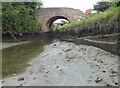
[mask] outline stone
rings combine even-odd
[[[71,50],[72,49],[69,49],[65,50],[65,52],[67,52]]]
[[[98,78],[94,81],[97,83],[102,81],[102,78]]]
[[[23,81],[24,80],[23,76],[22,78],[19,78],[18,81]]]
[[[49,73],[49,71],[45,72],[48,73]]]
[[[59,68],[59,66],[55,67],[58,68]]]
[[[34,81],[36,78],[33,78]]]
[[[115,85],[118,85],[117,81],[116,83],[115,81]]]
[[[102,71],[105,73],[107,71]]]
[[[105,86],[113,86],[109,84],[108,84]]]
[[[119,72],[116,71],[112,71],[113,72],[110,72],[114,74]]]

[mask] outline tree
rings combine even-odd
[[[120,5],[120,1],[118,2],[111,2],[110,5],[112,7],[119,7]]]
[[[98,2],[98,3],[94,5],[94,10],[97,10],[98,12],[102,12],[109,8],[110,7],[110,3],[109,5],[110,2]]]
[[[111,7],[116,7],[120,6],[120,1],[118,2],[98,2],[98,3],[94,5],[94,10],[97,10],[98,12],[102,12],[106,10]]]
[[[34,2],[3,2],[2,5],[2,28],[4,33],[4,31],[7,32],[27,32],[40,31],[41,27],[41,24],[38,22],[37,21],[35,18],[35,14],[34,13],[35,9],[38,5],[40,3]],[[42,5],[41,3],[40,5]]]

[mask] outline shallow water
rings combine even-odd
[[[44,49],[44,46],[49,44],[52,43],[53,39],[54,38],[49,39],[51,38],[47,39],[45,39],[35,40],[31,42],[26,44],[22,44],[10,47],[3,49],[2,50],[2,76],[3,78],[9,76],[13,74],[18,74],[22,72],[24,72],[26,67],[29,66],[27,63],[29,61],[40,54]]]

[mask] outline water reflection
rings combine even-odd
[[[13,74],[17,74],[23,72],[28,65],[27,62],[39,55],[43,50],[45,48],[43,48],[44,46],[49,44],[53,42],[52,41],[55,39],[53,38],[49,39],[51,38],[47,39],[45,39],[35,40],[31,42],[26,44],[18,45],[3,49],[2,52],[2,57],[3,55],[2,60],[2,77],[4,77],[9,76]]]

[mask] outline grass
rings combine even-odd
[[[64,25],[58,28],[58,30],[66,30],[75,29],[77,27],[81,27],[96,23],[96,22],[100,23],[108,21],[114,19],[119,19],[120,15],[120,7],[113,7],[109,9],[102,13],[98,13],[91,15],[89,15],[91,16],[83,20],[74,22],[69,24]]]
[[[2,50],[2,57],[3,55],[2,60],[2,76],[3,78],[9,76],[11,76],[13,74],[18,74],[24,72],[26,67],[30,65],[27,64],[27,62],[34,58],[38,55],[43,51],[43,46],[52,42],[48,41],[46,42],[32,42],[27,44],[19,45],[7,48]]]

